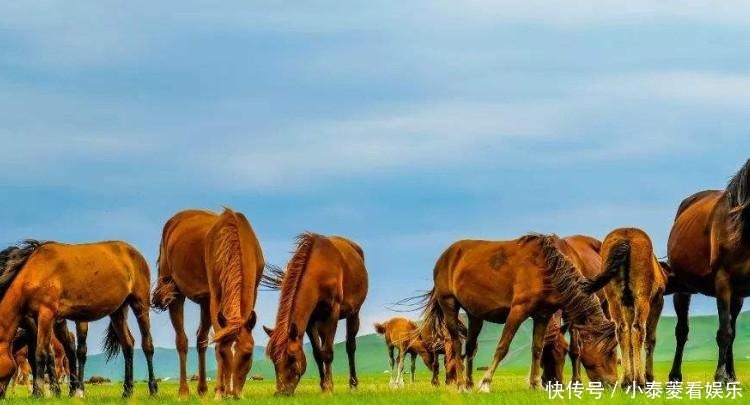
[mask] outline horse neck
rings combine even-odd
[[[301,334],[306,329],[313,312],[318,303],[319,291],[319,287],[317,283],[305,274],[302,279],[295,293],[294,301],[289,318],[291,322],[297,325]]]
[[[8,345],[9,348],[14,338],[21,319],[21,307],[26,303],[20,290],[19,284],[17,279],[6,292],[0,303],[0,346]]]

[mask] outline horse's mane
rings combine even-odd
[[[0,252],[0,299],[2,299],[15,278],[24,266],[32,254],[40,247],[50,242],[27,239],[16,245],[10,246]]]
[[[225,325],[214,334],[213,341],[219,341],[237,334],[245,321],[242,316],[242,297],[244,278],[242,263],[242,252],[239,231],[239,226],[232,211],[226,209],[223,215],[228,217],[218,232],[218,241],[215,261],[215,265],[219,272],[219,280],[221,287],[221,299],[219,303],[219,313],[224,319]]]
[[[581,284],[585,279],[577,268],[560,250],[557,246],[557,242],[563,242],[555,235],[530,234],[521,239],[527,242],[533,239],[538,239],[542,249],[542,253],[547,265],[546,280],[555,290],[560,295],[566,317],[573,323],[571,327],[594,337],[595,344],[605,344],[604,351],[614,350],[617,344],[613,323],[605,317],[598,298],[593,294],[588,294],[581,288]]]
[[[289,337],[292,310],[294,306],[296,294],[307,266],[308,261],[316,240],[320,235],[309,232],[297,235],[295,251],[287,266],[286,270],[283,274],[275,273],[273,277],[264,277],[264,286],[271,286],[278,285],[281,291],[279,308],[276,320],[276,327],[270,337],[267,347],[267,355],[273,360],[279,359],[282,355],[290,336]]]
[[[729,236],[729,240],[734,243],[738,243],[750,236],[750,158],[729,182],[725,191],[725,196],[729,204],[729,228],[730,232]]]

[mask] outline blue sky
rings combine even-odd
[[[0,242],[7,244],[29,237],[74,242],[119,238],[133,243],[154,263],[162,224],[180,208],[231,206],[249,216],[270,263],[285,264],[295,234],[305,230],[349,236],[365,247],[371,290],[364,308],[362,333],[370,333],[373,320],[391,316],[387,305],[430,286],[433,263],[450,242],[465,237],[507,239],[529,231],[589,234],[600,238],[617,226],[638,226],[649,232],[662,255],[674,212],[681,199],[699,189],[721,188],[750,155],[750,8],[738,1],[716,3],[580,1],[561,7],[545,1],[509,2],[468,1],[458,8],[449,2],[309,2],[297,6],[248,2],[65,2],[3,3],[0,7],[0,186]],[[152,319],[157,345],[174,347],[174,335],[166,315],[158,314]],[[258,301],[260,322],[272,325],[278,296],[263,292]],[[692,313],[711,313],[716,308],[711,300],[698,299]],[[188,311],[189,336],[198,325],[193,305]],[[106,322],[99,322],[91,333],[98,336]]]

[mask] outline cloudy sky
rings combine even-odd
[[[373,320],[389,317],[388,304],[429,287],[434,260],[452,241],[462,238],[510,239],[529,231],[589,234],[600,238],[617,226],[638,226],[651,233],[659,254],[663,255],[672,218],[681,199],[700,189],[721,188],[750,155],[750,9],[741,2],[576,1],[561,7],[546,1],[506,2],[408,2],[307,2],[297,6],[244,2],[7,2],[0,5],[0,242],[6,245],[26,237],[74,242],[119,238],[131,242],[154,263],[162,225],[177,210],[196,207],[218,209],[224,204],[248,214],[270,263],[285,264],[295,234],[305,230],[350,236],[365,248],[371,290],[364,308],[362,333],[370,333]],[[161,313],[152,319],[157,346],[175,346],[168,318]],[[278,296],[265,292],[259,298],[259,321],[272,325]],[[694,314],[715,311],[711,300],[695,300]],[[188,311],[190,335],[197,325],[194,305]],[[106,323],[99,321],[92,333],[98,335]]]

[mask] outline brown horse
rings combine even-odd
[[[741,311],[744,297],[750,294],[750,161],[749,159],[730,181],[724,191],[710,190],[702,191],[687,198],[679,206],[668,242],[668,260],[675,280],[669,284],[675,287],[674,305],[678,320],[675,331],[677,345],[672,369],[669,376],[670,380],[682,380],[681,368],[683,351],[688,333],[688,313],[691,294],[698,293],[716,297],[719,320],[717,339],[719,351],[715,380],[724,382],[736,379],[732,347],[735,335],[737,317]]]
[[[505,324],[493,361],[482,379],[480,391],[489,392],[492,378],[499,364],[506,355],[511,341],[523,321],[530,317],[534,320],[530,385],[537,388],[541,383],[539,371],[544,340],[550,318],[558,309],[563,309],[567,317],[584,342],[581,358],[591,379],[611,383],[616,380],[616,341],[613,323],[606,319],[596,296],[584,293],[578,284],[584,279],[579,269],[580,260],[574,250],[558,237],[533,234],[515,240],[502,242],[470,240],[456,242],[445,251],[438,260],[433,273],[434,285],[425,307],[423,328],[439,331],[446,327],[452,341],[452,357],[456,360],[458,390],[473,386],[472,371],[478,336],[484,320]],[[458,316],[460,308],[466,311],[469,323],[466,345],[466,386],[461,368],[461,337],[465,332]]]
[[[131,396],[133,388],[133,339],[127,327],[127,311],[129,306],[134,312],[141,332],[142,346],[147,361],[149,376],[149,388],[152,395],[158,391],[153,371],[153,345],[150,332],[149,307],[150,272],[146,261],[136,249],[126,243],[117,241],[70,245],[53,242],[26,241],[17,249],[11,251],[0,264],[3,271],[0,280],[0,396],[4,395],[9,380],[15,373],[16,367],[11,350],[17,329],[25,317],[33,318],[37,328],[35,358],[36,370],[42,370],[54,359],[50,344],[53,329],[65,324],[56,319],[91,321],[109,315],[111,320],[106,338],[105,347],[108,357],[114,356],[121,348],[125,359],[124,396]],[[36,373],[34,384],[35,395],[42,395],[43,383],[42,373]],[[52,387],[55,394],[60,394],[55,375],[51,375]],[[52,367],[49,374],[56,373]]]
[[[314,357],[319,369],[321,390],[331,393],[333,386],[331,364],[333,360],[333,344],[338,320],[347,319],[346,342],[350,374],[349,385],[353,390],[358,384],[355,366],[356,335],[359,328],[359,312],[367,294],[368,280],[363,251],[357,244],[345,238],[336,236],[328,237],[312,233],[305,233],[297,236],[297,246],[284,274],[277,270],[274,277],[265,277],[265,284],[272,288],[281,288],[280,300],[275,329],[264,328],[270,337],[266,353],[275,365],[277,394],[292,395],[306,369],[306,360],[303,349],[303,335],[306,331],[311,343]]]
[[[179,395],[185,398],[189,393],[187,382],[186,361],[188,343],[183,324],[183,309],[186,296],[201,306],[201,319],[198,331],[199,376],[198,395],[204,395],[207,390],[205,362],[209,328],[213,327],[217,366],[216,396],[241,396],[247,374],[251,367],[254,341],[251,333],[256,321],[254,309],[257,296],[257,288],[262,276],[264,260],[259,242],[248,221],[244,215],[227,208],[220,214],[198,210],[188,210],[177,213],[164,225],[159,258],[159,279],[153,295],[152,306],[161,310],[169,309],[170,318],[176,333],[176,342],[180,364],[180,380]]]
[[[622,386],[629,386],[634,383],[643,387],[646,381],[653,382],[653,357],[656,340],[656,329],[663,305],[663,296],[666,288],[667,276],[653,253],[652,242],[645,232],[636,228],[618,228],[608,234],[604,241],[601,253],[602,261],[606,263],[606,268],[600,275],[584,283],[584,290],[591,292],[604,288],[610,311],[611,319],[615,322],[624,371]],[[645,371],[642,361],[641,353],[645,346],[646,356]]]
[[[407,355],[411,355],[411,383],[415,382],[416,357],[420,356],[426,365],[433,373],[432,382],[435,386],[439,385],[438,377],[439,365],[435,351],[436,342],[431,340],[427,341],[420,333],[418,325],[414,322],[403,317],[394,317],[382,323],[375,323],[374,327],[377,333],[383,335],[386,343],[391,371],[390,386],[395,388],[404,386],[403,379],[404,360]],[[397,358],[394,362],[394,351],[397,351]]]
[[[569,350],[569,345],[564,336],[564,332],[562,322],[562,310],[555,313],[550,319],[544,339],[544,344],[541,355],[542,385],[546,386],[550,383],[558,382],[563,383],[563,371],[565,360]]]

